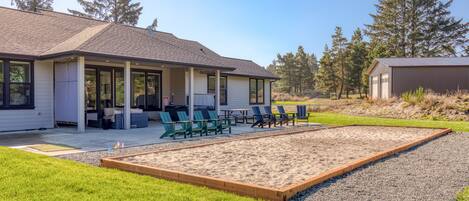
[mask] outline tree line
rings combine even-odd
[[[86,17],[115,23],[128,25],[132,26],[136,26],[143,9],[139,2],[134,3],[132,0],[76,0],[81,5],[84,12],[82,12],[72,9],[68,9],[68,12],[76,16]],[[40,9],[47,10],[53,10],[53,0],[11,0],[11,4],[15,6],[19,9],[34,12],[39,12]],[[158,20],[155,18],[152,24],[148,25],[147,29],[155,31],[157,27]]]
[[[363,30],[357,27],[350,39],[344,36],[341,27],[336,27],[334,33],[331,37],[331,43],[330,47],[326,44],[322,56],[317,64],[314,57],[308,67],[309,71],[301,70],[306,68],[298,64],[298,54],[308,55],[301,46],[296,54],[290,53],[283,55],[278,55],[272,64],[268,66],[268,70],[280,76],[281,80],[275,84],[275,91],[299,95],[313,95],[317,92],[339,99],[352,93],[366,96],[368,88],[368,80],[367,69],[375,58],[398,57],[430,57],[453,56],[469,56],[469,41],[467,37],[469,30],[469,23],[452,16],[449,10],[453,0],[446,1],[434,0],[379,0],[376,6],[376,13],[370,15],[373,19],[373,23],[365,26]]]

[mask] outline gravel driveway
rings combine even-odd
[[[458,134],[452,133],[452,134],[439,138],[421,146],[400,154],[395,157],[390,158],[380,161],[359,169],[346,175],[332,180],[314,187],[298,195],[290,200],[305,200],[309,201],[322,200],[430,200],[454,200],[457,192],[461,190],[465,186],[469,186],[469,133]]]

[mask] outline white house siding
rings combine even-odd
[[[228,90],[227,101],[228,101],[227,105],[222,105],[220,109],[230,109],[241,108],[248,109],[251,114],[251,107],[254,106],[249,104],[249,77],[234,76],[228,75],[228,84],[227,82]],[[266,105],[270,105],[270,80],[265,78],[264,83],[264,96],[265,94],[264,104],[260,105],[256,105],[262,107]],[[263,108],[260,109],[263,111]]]
[[[34,97],[35,109],[27,110],[0,110],[0,131],[9,131],[24,130],[44,128],[53,128],[54,123],[53,122],[53,62],[45,61],[34,61]]]

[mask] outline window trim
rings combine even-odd
[[[252,105],[261,105],[265,104],[265,79],[255,78],[249,78],[249,89],[248,94],[249,104]],[[256,101],[254,102],[251,101],[251,91],[252,89],[251,84],[251,80],[255,80],[256,82],[255,90],[256,92]],[[263,91],[262,102],[259,102],[259,92],[258,85],[260,80],[262,80],[263,84]]]
[[[0,105],[0,110],[30,110],[35,109],[35,97],[34,88],[35,90],[34,62],[30,60],[16,59],[12,59],[0,58],[1,61],[3,61],[3,90],[3,103],[4,104]],[[25,62],[29,63],[29,67],[30,67],[29,71],[30,75],[30,82],[29,80],[30,91],[29,104],[23,105],[10,105],[10,63],[12,62]]]
[[[220,78],[224,77],[226,81],[225,86],[225,91],[224,89],[225,93],[225,103],[222,104],[220,101],[220,105],[226,106],[227,104],[228,106],[228,76],[224,75],[222,76],[221,74]],[[210,77],[215,77],[216,80],[216,75],[211,74],[207,74],[207,93],[209,93],[209,81]]]
[[[163,74],[161,70],[157,70],[139,69],[131,69],[130,81],[131,91],[130,89],[131,101],[131,108],[139,108],[137,107],[133,107],[133,90],[132,73],[135,72],[143,72],[144,74],[144,92],[145,96],[144,103],[144,107],[143,111],[162,111],[162,101],[163,103],[162,96],[163,88],[162,84]],[[147,79],[148,73],[152,73],[159,74],[160,76],[159,85],[160,83],[160,92],[159,90],[160,95],[159,108],[155,109],[146,109],[148,108],[147,103],[147,99],[148,95],[147,90]]]

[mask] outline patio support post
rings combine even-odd
[[[126,61],[125,63],[124,70],[124,117],[124,129],[130,129],[131,125],[131,92],[130,94],[131,88],[130,84],[131,80],[130,63],[130,61]]]
[[[189,69],[189,116],[190,120],[193,120],[194,106],[194,69],[195,68],[191,67]]]
[[[85,119],[85,59],[83,56],[79,56],[77,60],[77,131],[80,132],[85,132],[85,128],[86,124]]]
[[[220,114],[220,70],[216,70],[216,74],[215,91],[215,109],[218,115]]]

